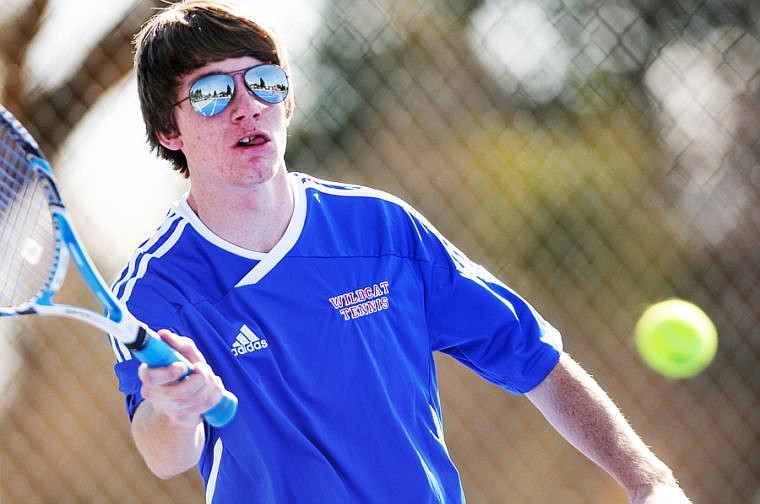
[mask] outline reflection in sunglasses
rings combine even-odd
[[[289,90],[289,85],[287,75],[281,67],[271,64],[261,64],[250,68],[234,72],[208,75],[201,78],[192,84],[188,97],[176,103],[176,105],[188,99],[194,110],[199,114],[206,117],[214,116],[224,110],[234,96],[235,86],[234,75],[245,71],[243,78],[247,89],[258,99],[268,104],[275,104],[283,102],[287,97]]]

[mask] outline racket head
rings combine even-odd
[[[66,316],[101,327],[132,349],[139,359],[151,366],[164,366],[174,361],[187,362],[188,369],[192,369],[192,365],[152,331],[140,325],[136,319],[113,298],[76,236],[73,226],[66,215],[51,169],[31,135],[9,111],[0,105],[0,317],[35,313]],[[52,299],[64,279],[70,254],[74,254],[76,264],[84,279],[106,309],[107,317],[83,308],[67,305],[55,306]],[[226,390],[220,401],[203,416],[212,426],[222,427],[234,417],[237,406],[237,398]]]
[[[50,211],[50,205],[61,201],[49,168],[36,142],[18,120],[0,104],[0,316],[34,313],[36,304],[51,304],[50,300],[62,282],[68,263],[69,253],[56,228],[57,224]]]

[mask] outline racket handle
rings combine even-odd
[[[136,357],[151,367],[162,367],[167,366],[175,362],[180,362],[186,365],[188,369],[188,373],[181,378],[182,379],[192,373],[193,366],[189,361],[179,354],[169,345],[158,336],[151,331],[146,331],[144,342],[144,346],[139,350],[132,350]],[[217,404],[203,414],[204,419],[211,425],[215,427],[221,427],[227,424],[235,415],[238,403],[237,397],[230,392],[225,390],[224,394]]]

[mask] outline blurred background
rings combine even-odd
[[[244,2],[286,39],[290,54],[297,107],[289,138],[288,168],[335,180],[372,185],[399,195],[423,212],[448,238],[530,300],[564,335],[565,347],[608,391],[643,437],[672,468],[695,503],[760,503],[760,50],[760,4],[755,0],[276,0]],[[185,181],[147,151],[131,67],[131,37],[161,1],[135,0],[3,0],[0,12],[0,101],[26,124],[53,162],[79,231],[108,280],[113,278],[133,249],[160,222],[170,202],[186,190]],[[113,358],[104,335],[73,321],[0,320],[0,503],[203,502],[200,479],[193,470],[166,483],[151,476],[132,444],[127,419],[112,371]],[[497,389],[445,356],[438,359],[447,444],[461,471],[468,503],[624,503],[626,496],[613,481],[560,438],[526,400]],[[655,375],[638,357],[631,338],[635,321],[648,303],[677,296],[699,304],[715,321],[721,339],[716,359],[705,373],[678,382]],[[83,298],[76,286],[61,294],[63,301]]]

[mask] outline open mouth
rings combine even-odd
[[[255,135],[249,136],[242,138],[238,141],[237,146],[242,147],[246,147],[259,146],[265,144],[268,140],[264,135],[256,134]]]

